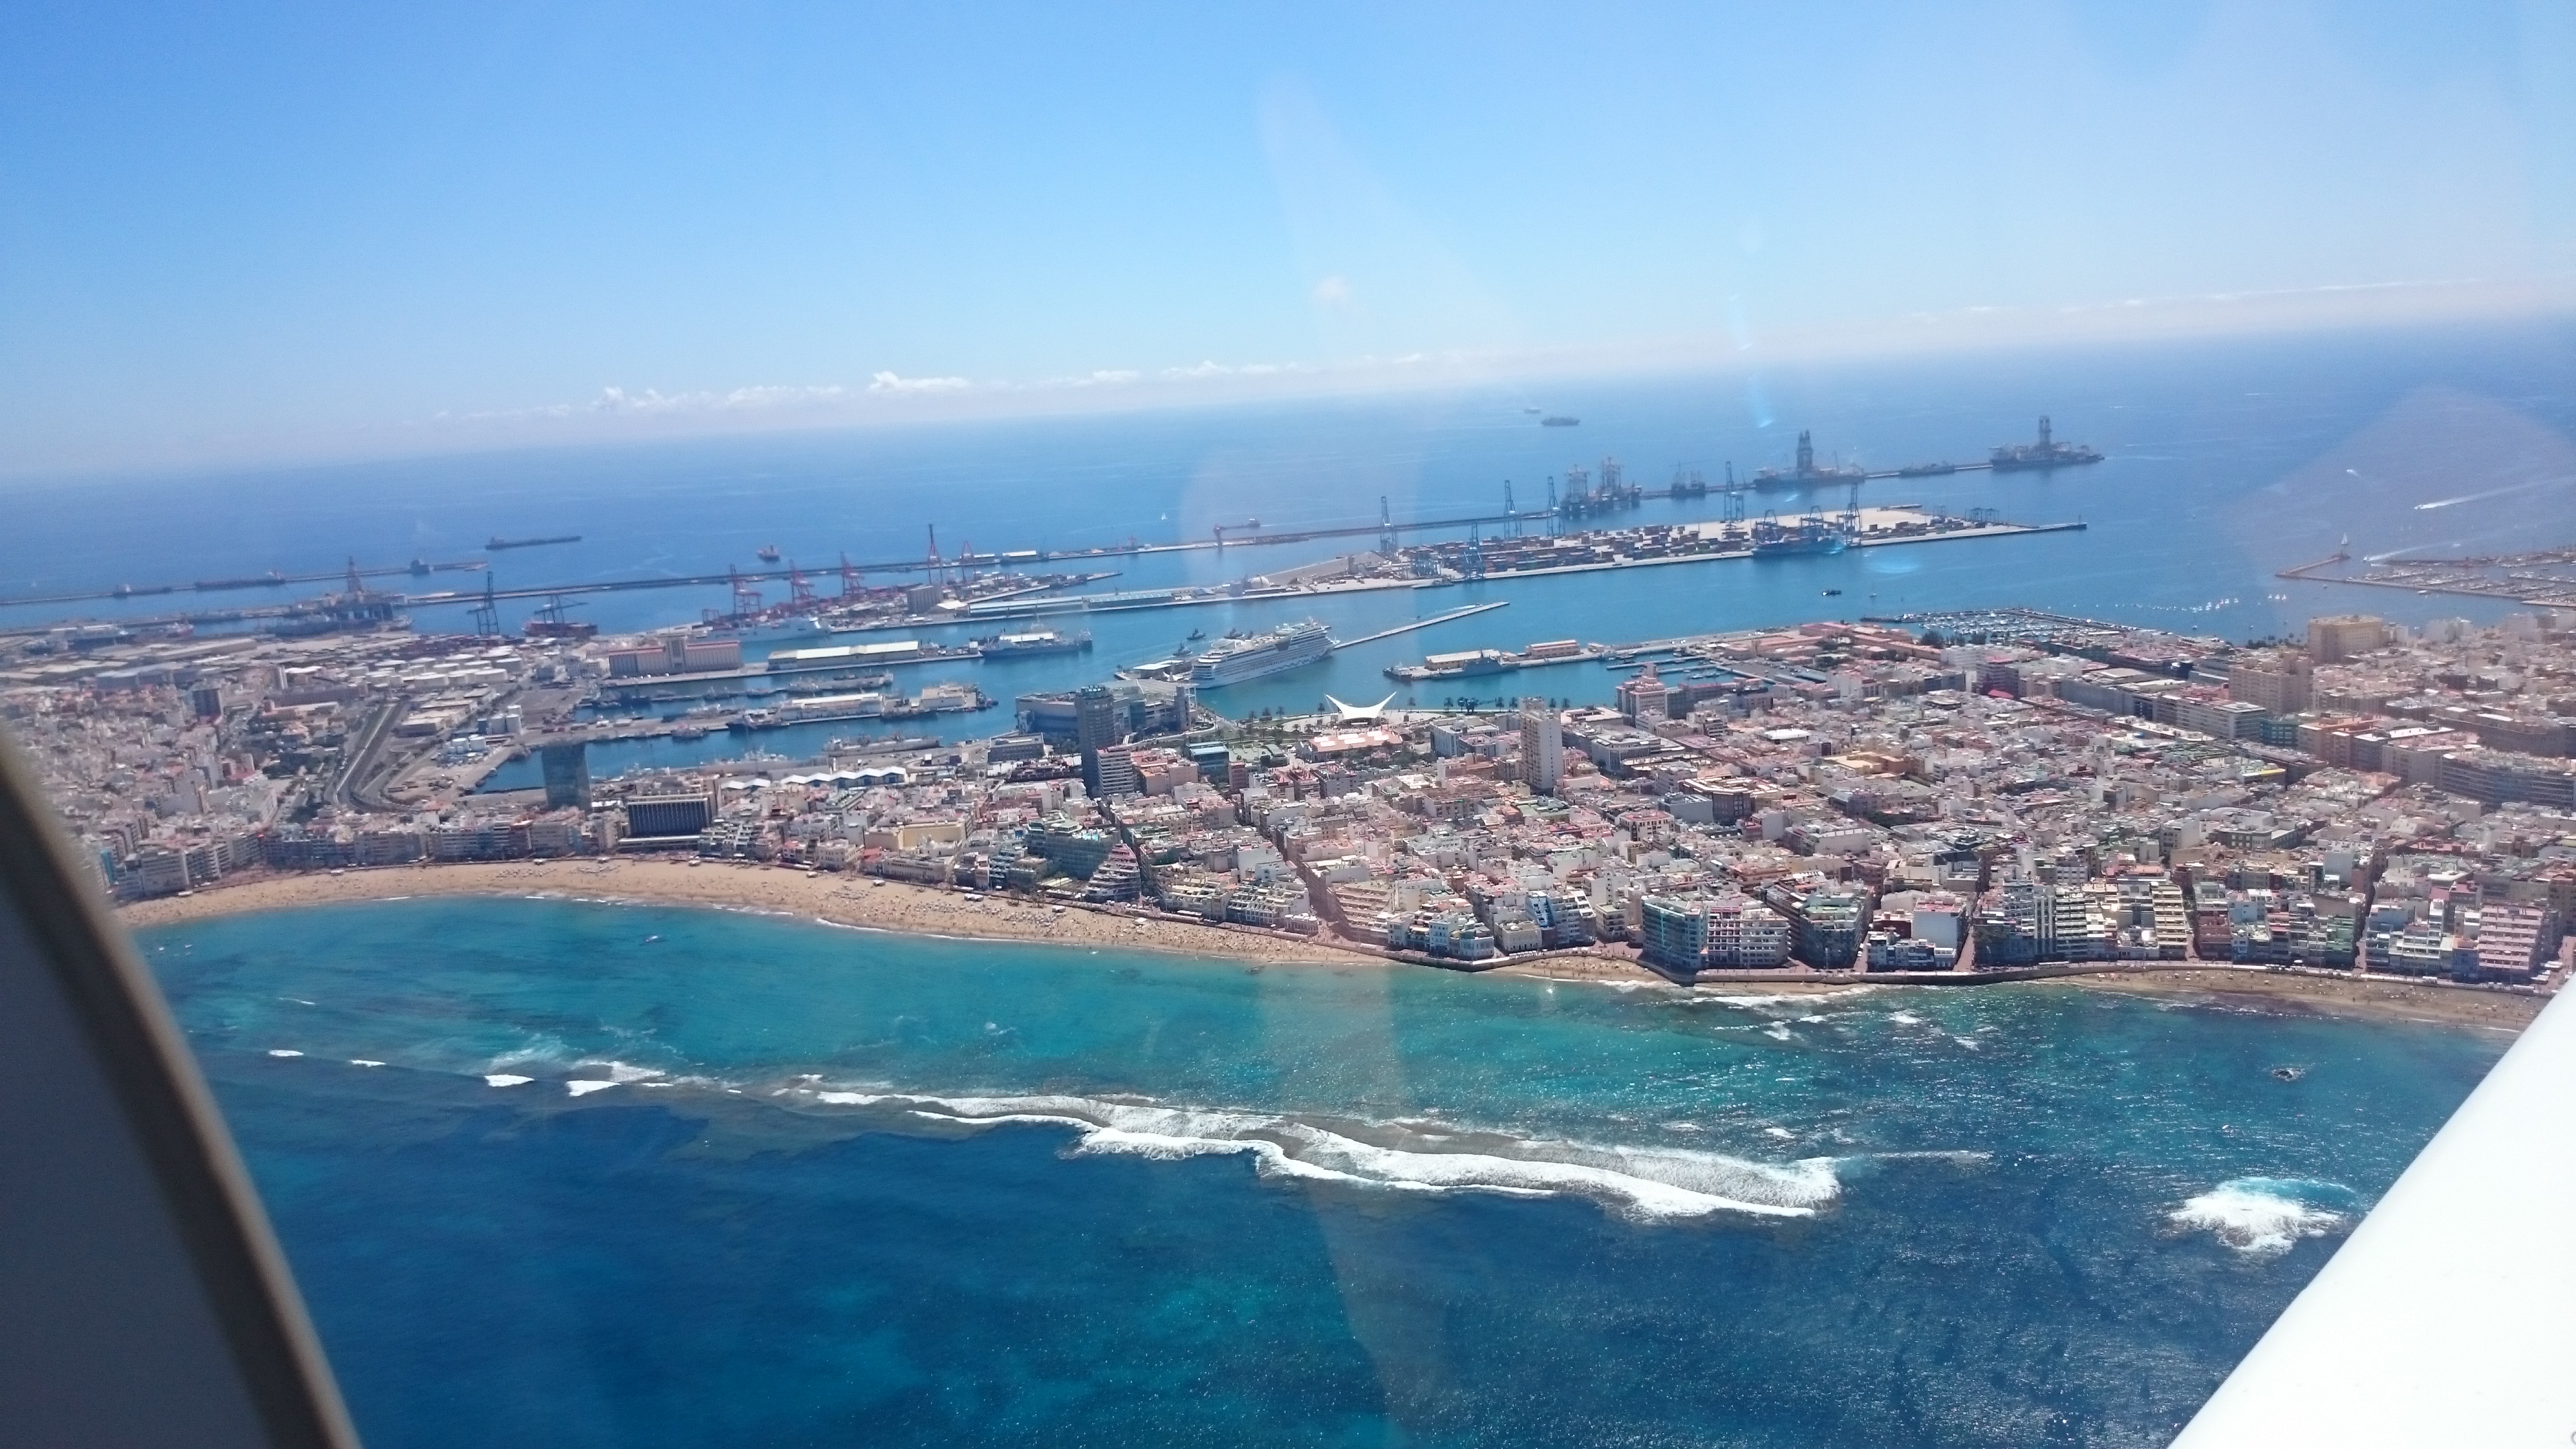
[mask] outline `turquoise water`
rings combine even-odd
[[[1880,990],[1745,1001],[1377,967],[1267,967],[1075,948],[916,940],[760,916],[556,901],[409,901],[210,921],[142,936],[254,1168],[371,1444],[1232,1443],[2159,1444],[2188,1416],[2502,1050],[2493,1033],[2259,1015],[2066,989]]]

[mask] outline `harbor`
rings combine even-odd
[[[2354,562],[2347,545],[2326,558],[2278,572],[2280,579],[2410,591],[2420,595],[2441,594],[2549,608],[2576,607],[2576,547],[2558,547],[2508,555],[2411,559],[2392,554],[2360,559],[2357,571],[2331,572]]]
[[[1547,477],[1545,502],[1524,506],[1506,483],[1502,509],[1399,519],[1381,502],[1377,521],[1266,529],[1258,519],[1211,528],[1209,536],[1148,542],[1137,538],[1079,548],[975,549],[970,543],[943,553],[932,525],[922,554],[854,562],[835,549],[833,564],[807,569],[774,544],[761,547],[763,567],[500,585],[489,559],[360,566],[354,559],[336,571],[270,572],[190,582],[120,583],[0,597],[0,611],[339,582],[337,593],[291,603],[191,609],[125,619],[125,627],[159,630],[245,626],[264,632],[360,626],[417,610],[452,608],[481,611],[478,626],[495,633],[502,603],[544,603],[560,627],[564,609],[582,597],[673,590],[727,589],[726,619],[774,621],[826,612],[840,615],[836,630],[924,628],[964,616],[987,619],[1057,611],[1063,604],[1004,607],[1010,598],[1075,589],[1113,577],[1116,571],[1034,572],[1044,565],[1274,548],[1340,538],[1375,538],[1380,556],[1403,553],[1405,536],[1495,530],[1494,537],[1560,536],[1565,528],[1660,499],[1689,503],[1718,497],[1738,519],[1748,498],[1785,492],[1812,494],[1886,480],[2074,467],[2102,461],[2095,449],[2053,441],[2043,417],[2037,443],[1997,447],[1985,462],[1937,462],[1874,470],[1817,463],[1809,436],[1801,434],[1796,465],[1708,482],[1697,469],[1677,468],[1669,485],[1650,488],[1631,482],[1615,458]],[[1134,598],[1095,596],[1081,608],[1182,607],[1222,600],[1202,590],[1143,590]],[[368,581],[426,577],[447,572],[482,573],[482,589],[373,588]],[[583,534],[491,537],[486,553],[579,544]],[[927,584],[866,585],[867,575],[922,575]],[[64,621],[0,626],[0,637],[45,632]],[[770,604],[762,591],[782,584],[789,598]],[[839,591],[827,595],[814,586],[837,575]],[[2026,531],[2073,525],[2001,525]]]

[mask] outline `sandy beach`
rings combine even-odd
[[[1245,927],[1213,926],[1119,909],[1047,905],[859,877],[756,866],[644,858],[480,863],[238,877],[183,897],[166,897],[119,907],[120,918],[138,929],[241,913],[430,895],[556,896],[756,911],[911,934],[1160,951],[1206,959],[1392,968],[1409,964],[1361,946],[1343,946]],[[2546,1003],[2545,997],[2408,982],[2237,969],[2156,967],[1982,987],[2003,990],[2086,989],[2170,997],[2220,1008],[2474,1026],[2518,1033]],[[1670,983],[1621,955],[1569,952],[1486,969],[1495,975],[1608,984]],[[1694,990],[1704,993],[1795,994],[1844,990],[1869,978],[1835,975],[1803,980],[1733,980],[1704,973]]]
[[[753,910],[912,934],[1118,947],[1257,961],[1332,964],[1386,963],[1376,955],[1242,927],[1219,927],[1077,907],[1062,910],[993,895],[982,898],[898,882],[759,866],[622,858],[618,859],[454,864],[237,878],[183,897],[167,897],[122,906],[118,914],[129,926],[142,928],[232,914],[404,897],[451,895],[518,897],[544,895]]]

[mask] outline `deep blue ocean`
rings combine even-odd
[[[2175,1432],[2502,1050],[2495,1033],[2262,1015],[2066,988],[1884,989],[1720,1002],[1673,992],[1369,967],[1266,967],[1074,948],[909,939],[753,915],[558,901],[442,900],[337,907],[152,930],[141,938],[252,1164],[365,1436],[372,1445],[1232,1444],[2158,1445]]]
[[[1867,495],[2031,522],[2084,520],[2086,532],[1867,550],[1841,557],[1729,562],[1286,602],[1095,616],[1093,654],[902,669],[901,687],[967,678],[998,698],[1095,681],[1120,664],[1169,655],[1194,627],[1212,635],[1315,614],[1346,639],[1478,601],[1511,607],[1342,652],[1326,662],[1210,695],[1219,710],[1314,709],[1322,695],[1373,701],[1395,686],[1380,671],[1427,653],[1565,637],[1618,642],[1855,614],[2016,603],[2241,639],[2291,632],[2313,614],[2358,608],[2404,619],[2496,612],[2471,600],[2281,581],[2273,573],[2335,551],[2494,551],[2576,540],[2576,327],[2556,324],[2010,353],[1698,376],[1628,379],[1022,421],[900,426],[203,475],[70,479],[9,485],[10,527],[0,535],[0,621],[31,617],[4,600],[58,589],[335,570],[350,556],[371,565],[480,558],[487,537],[581,534],[582,543],[490,555],[501,586],[721,571],[771,542],[804,567],[922,556],[932,524],[945,552],[1200,539],[1258,518],[1267,529],[1374,523],[1382,497],[1399,520],[1499,513],[1507,479],[1521,507],[1544,500],[1548,478],[1613,455],[1650,487],[1687,465],[1710,477],[1790,462],[1799,428],[1812,429],[1820,457],[1875,467],[1982,459],[1991,445],[2027,440],[2040,413],[2109,460],[2068,472],[1882,480]],[[1223,582],[1372,545],[1367,537],[1107,560],[1103,589]],[[728,602],[720,589],[591,596],[579,615],[612,630],[690,621]],[[601,749],[593,770],[717,758],[746,745],[723,736]],[[1591,664],[1513,675],[1512,691],[1606,702],[1618,676]],[[799,757],[851,726],[820,725],[756,736],[759,747]],[[1617,524],[1718,516],[1713,500],[1647,503]],[[989,734],[1002,722],[990,713],[943,720],[950,734]],[[421,610],[419,628],[465,628],[464,610]],[[167,600],[84,606],[99,616],[170,608]],[[1537,427],[1532,406],[1581,417],[1571,430]],[[195,597],[224,605],[267,597],[254,590]],[[505,611],[514,631],[533,604]]]

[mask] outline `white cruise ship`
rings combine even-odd
[[[1214,688],[1240,683],[1322,659],[1335,647],[1323,623],[1311,619],[1255,635],[1220,639],[1191,663],[1190,682],[1198,688]]]

